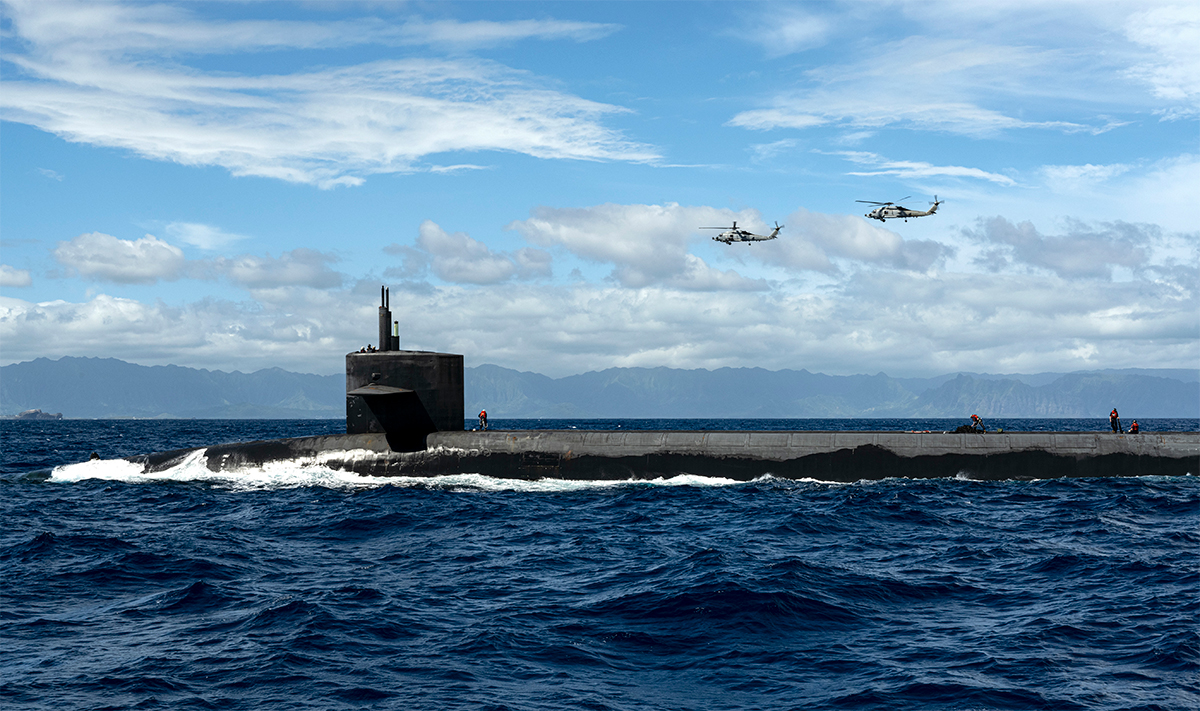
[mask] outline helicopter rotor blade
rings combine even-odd
[[[856,202],[863,203],[879,205],[890,205],[894,203],[888,202],[871,201],[863,200],[856,200]]]

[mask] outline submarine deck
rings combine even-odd
[[[892,477],[927,478],[962,476],[974,479],[1034,479],[1088,476],[1200,475],[1200,432],[1162,432],[1130,434],[1099,432],[1018,432],[961,434],[933,432],[841,431],[687,431],[493,430],[431,433],[422,451],[396,451],[384,434],[346,434],[220,445],[204,448],[209,469],[226,470],[283,460],[311,461],[334,469],[375,476],[429,476],[469,473],[520,479],[649,479],[686,474],[748,480],[763,476],[845,482]],[[195,450],[181,450],[128,458],[154,471],[168,468]]]

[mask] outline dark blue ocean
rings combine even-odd
[[[517,482],[473,476],[379,480],[287,465],[226,475],[186,468],[145,479],[113,460],[73,467],[95,450],[105,461],[132,454],[228,442],[344,431],[343,421],[0,421],[0,707],[7,709],[529,709],[659,710],[778,709],[1200,709],[1200,477],[994,481],[894,479],[846,484],[768,479],[745,483],[695,477],[635,482]],[[904,420],[499,421],[493,427],[719,429],[951,429],[961,422]],[[1107,420],[988,421],[1004,429],[1105,430]],[[1144,430],[1197,430],[1197,420],[1148,420]]]

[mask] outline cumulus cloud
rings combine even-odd
[[[400,265],[388,267],[384,272],[384,276],[391,278],[396,278],[404,280],[417,280],[423,277],[428,272],[430,264],[430,255],[426,251],[412,246],[396,244],[391,244],[383,247],[384,252],[401,258]]]
[[[1015,224],[999,216],[978,221],[977,226],[962,231],[967,239],[992,245],[975,261],[993,271],[999,271],[1017,265],[1049,270],[1061,277],[1070,279],[1085,278],[1111,279],[1114,267],[1140,269],[1149,263],[1150,247],[1161,239],[1161,229],[1149,226],[1114,222],[1095,229],[1081,223],[1070,223],[1067,233],[1059,235],[1044,236],[1028,221]]]
[[[656,286],[633,289],[614,284],[533,285],[512,281],[480,287],[392,285],[393,304],[405,347],[465,354],[468,366],[488,363],[558,375],[617,366],[721,367],[754,364],[769,369],[792,368],[837,373],[885,371],[894,375],[976,370],[1022,372],[1097,367],[1174,367],[1200,359],[1196,283],[1181,291],[1157,278],[1130,283],[1065,279],[1051,273],[958,273],[863,269],[820,289],[776,288],[766,291],[729,290],[717,298],[683,288]],[[376,330],[377,281],[347,289],[319,290],[293,286],[255,293],[255,300],[242,303],[208,299],[176,308],[101,295],[83,303],[33,303],[0,296],[0,336],[8,361],[62,355],[112,356],[140,362],[167,362],[226,369],[278,366],[313,372],[339,373],[343,355],[371,340]]]
[[[833,274],[841,272],[839,265],[925,271],[941,263],[954,252],[951,248],[936,241],[906,240],[894,231],[851,215],[815,213],[801,208],[787,217],[783,236],[754,253],[754,257],[767,263],[783,266],[793,270],[823,272]]]
[[[0,264],[0,287],[23,287],[30,286],[32,282],[31,276],[29,270],[17,269],[6,264]]]
[[[73,141],[129,150],[148,158],[198,166],[222,166],[235,175],[253,175],[326,187],[360,184],[368,174],[421,170],[424,156],[455,151],[511,151],[548,159],[654,161],[658,153],[601,124],[602,117],[626,110],[547,89],[536,77],[491,62],[467,59],[401,59],[277,75],[237,75],[180,64],[189,55],[352,45],[388,36],[389,30],[376,20],[324,24],[274,21],[216,22],[180,8],[119,4],[18,2],[11,13],[13,36],[6,59],[18,70],[7,72],[0,104],[1,118],[31,125]],[[607,33],[609,26],[547,21],[514,25],[468,22],[469,28],[436,22],[413,25],[396,36],[429,38],[458,29],[483,41],[551,36],[581,39]]]
[[[284,252],[278,257],[245,254],[229,258],[223,257],[205,260],[187,260],[181,249],[149,234],[139,240],[124,240],[97,231],[59,243],[53,254],[57,261],[72,272],[88,278],[122,284],[150,284],[183,278],[214,279],[223,276],[242,288],[259,290],[295,286],[325,290],[342,285],[343,275],[328,266],[338,261],[338,256],[304,248]]]
[[[0,296],[0,339],[5,343],[4,358],[6,362],[61,356],[114,357],[145,364],[172,364],[246,371],[268,367],[280,367],[301,372],[339,373],[343,354],[359,346],[375,313],[368,300],[347,301],[343,293],[331,298],[327,292],[293,289],[277,303],[264,299],[246,303],[209,299],[176,307],[101,294],[83,303],[56,301],[36,303]]]
[[[624,286],[637,288],[657,284],[669,284],[702,290],[731,287],[753,289],[761,288],[761,283],[746,280],[735,272],[716,272],[699,258],[689,254],[689,245],[700,238],[699,227],[722,227],[736,220],[743,227],[763,232],[767,229],[756,211],[745,210],[738,212],[707,207],[687,207],[670,203],[663,205],[626,205],[610,204],[581,208],[536,207],[530,219],[511,222],[507,228],[518,232],[532,243],[545,247],[558,246],[588,261],[614,264],[612,277]]]
[[[85,277],[128,284],[152,284],[160,280],[174,280],[180,277],[186,264],[182,250],[149,234],[139,240],[124,240],[100,232],[84,233],[70,241],[59,242],[53,256],[60,264]]]
[[[243,255],[230,259],[217,259],[214,264],[216,270],[225,275],[234,283],[247,289],[269,289],[281,287],[300,286],[316,289],[328,289],[342,286],[343,275],[330,268],[329,264],[339,260],[336,256],[304,248],[281,253],[280,257]]]
[[[549,276],[551,272],[551,256],[543,250],[525,248],[510,254],[494,252],[484,244],[461,232],[448,233],[432,221],[426,220],[419,227],[417,245],[427,258],[436,277],[448,282],[474,284],[495,284],[514,278],[529,278]],[[424,260],[422,255],[413,255],[408,249],[395,245],[388,251],[405,256],[405,266],[396,274],[415,275]]]

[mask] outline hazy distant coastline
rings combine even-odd
[[[932,378],[894,378],[884,374],[835,376],[792,370],[770,371],[758,368],[723,368],[711,371],[664,368],[616,368],[557,378],[490,365],[465,368],[466,412],[487,408],[493,418],[725,417],[732,418],[877,417],[960,417],[973,412],[985,417],[1104,417],[1115,406],[1127,417],[1197,417],[1200,413],[1200,371],[1138,369],[1008,375],[948,374]],[[78,418],[336,419],[344,417],[345,377],[293,373],[275,367],[250,373],[213,371],[175,366],[142,366],[114,359],[64,357],[58,360],[41,359],[0,367],[0,415],[9,416],[35,409]]]

